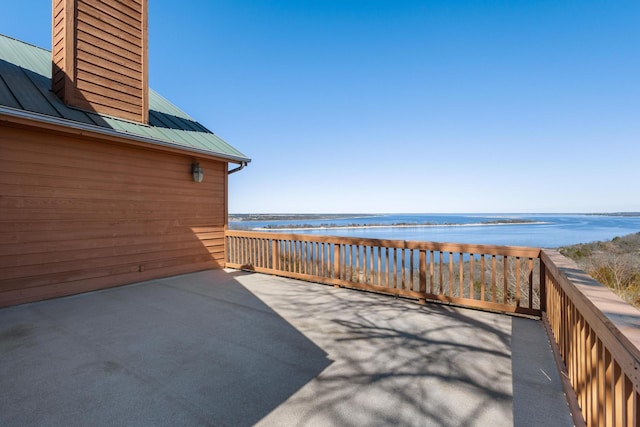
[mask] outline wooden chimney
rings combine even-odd
[[[148,123],[147,24],[147,0],[53,0],[53,35],[52,50],[53,60],[52,89],[67,105],[136,122]]]

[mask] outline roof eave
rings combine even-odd
[[[131,144],[153,149],[198,155],[199,156],[238,164],[249,163],[251,159],[241,156],[237,156],[183,146],[172,141],[141,136],[126,132],[83,123],[70,120],[0,105],[0,121],[6,121],[18,124],[27,125],[43,128],[55,128],[59,131],[85,136],[95,135],[107,139],[117,139]]]

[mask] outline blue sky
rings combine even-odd
[[[171,1],[149,0],[149,78],[152,87],[254,160],[248,168],[230,177],[230,212],[575,212],[640,211],[640,3],[636,1],[445,1],[267,0]],[[0,32],[43,47],[51,48],[50,0],[3,1]]]

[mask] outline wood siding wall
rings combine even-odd
[[[138,122],[148,122],[147,31],[147,0],[106,1],[102,0],[53,0],[53,69],[52,90],[69,105]]]
[[[109,287],[144,280],[224,266],[224,232],[226,224],[226,162],[199,159],[206,173],[203,183],[194,183],[191,174],[192,157],[33,131],[0,125],[0,264],[0,306],[4,306]]]

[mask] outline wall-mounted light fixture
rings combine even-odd
[[[202,167],[200,166],[198,162],[194,162],[192,165],[192,170],[193,180],[198,183],[202,183],[204,176],[204,171]]]

